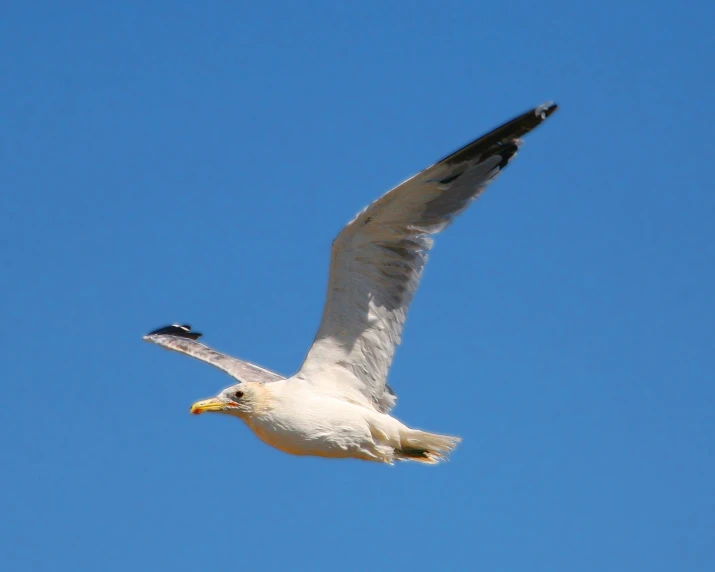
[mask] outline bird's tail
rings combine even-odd
[[[435,464],[447,459],[450,453],[457,445],[461,440],[461,438],[452,436],[430,433],[418,430],[408,429],[401,434],[401,448],[395,450],[395,459],[402,460],[408,460],[431,464]]]

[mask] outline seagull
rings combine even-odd
[[[396,461],[415,461],[431,465],[445,460],[461,438],[412,429],[389,414],[396,402],[396,395],[386,381],[410,303],[417,288],[435,234],[447,227],[497,176],[515,156],[524,136],[557,110],[557,105],[550,102],[528,111],[469,144],[387,192],[360,213],[339,233],[332,245],[327,297],[318,333],[299,371],[289,378],[259,366],[222,353],[197,341],[201,335],[186,325],[170,325],[148,333],[144,340],[211,364],[238,381],[212,398],[193,403],[190,413],[215,412],[242,419],[263,442],[289,454],[333,458],[353,458],[390,464]]]

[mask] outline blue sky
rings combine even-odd
[[[715,383],[715,197],[712,174],[714,10],[711,2],[618,2],[578,3],[546,0],[538,3],[326,3],[141,2],[5,3],[0,31],[0,153],[3,320],[3,408],[0,435],[5,460],[0,476],[0,550],[6,570],[366,570],[697,571],[715,568]],[[143,333],[170,322],[189,322],[215,347],[289,374],[298,368],[317,328],[325,290],[330,241],[355,212],[398,182],[518,113],[552,98],[562,109],[529,137],[518,158],[477,203],[437,240],[389,379],[401,398],[394,414],[411,425],[464,437],[450,463],[433,468],[292,457],[266,447],[235,419],[187,414],[192,401],[215,394],[231,380],[209,367],[141,342]]]

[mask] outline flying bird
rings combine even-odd
[[[289,378],[209,348],[196,340],[201,336],[188,325],[170,325],[149,333],[142,339],[207,362],[239,381],[212,398],[193,403],[191,413],[215,412],[242,418],[262,441],[286,453],[334,458],[353,458],[388,463],[406,460],[434,464],[445,459],[461,439],[410,428],[389,414],[397,397],[386,381],[410,303],[417,288],[435,234],[443,230],[488,186],[516,155],[523,136],[536,127],[558,108],[549,102],[523,114],[469,144],[387,192],[355,217],[339,234],[332,245],[328,290],[322,320],[316,337],[299,371]]]

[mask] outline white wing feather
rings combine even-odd
[[[371,405],[380,412],[387,412],[397,399],[385,380],[399,342],[408,307],[417,288],[432,242],[429,236],[442,230],[478,196],[516,154],[520,137],[534,128],[557,108],[552,104],[545,104],[503,125],[396,187],[369,206],[344,228],[333,243],[327,298],[318,334],[297,375],[320,387],[326,393],[337,394],[352,401]]]
[[[188,355],[192,357],[205,362],[223,371],[241,382],[249,382],[266,383],[286,379],[281,375],[251,363],[233,357],[213,349],[197,341],[183,337],[164,334],[150,334],[143,337],[146,342],[154,343],[167,349]]]

